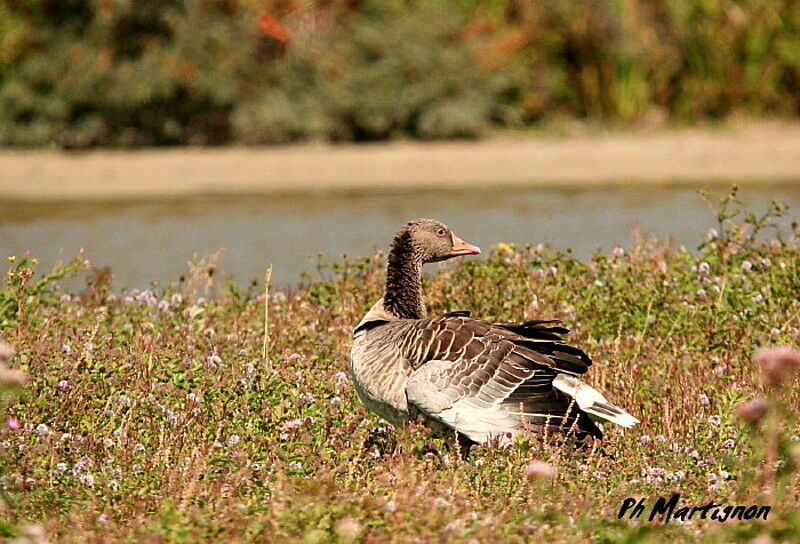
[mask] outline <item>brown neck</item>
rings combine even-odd
[[[421,279],[422,260],[416,254],[407,231],[403,231],[394,238],[392,249],[388,257],[386,292],[384,299],[384,308],[400,319],[420,319],[424,317],[424,306],[422,298]]]

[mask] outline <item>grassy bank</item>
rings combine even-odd
[[[262,359],[264,306],[263,285],[246,292],[214,283],[213,262],[195,266],[182,281],[160,292],[110,293],[107,275],[88,271],[87,290],[73,296],[50,290],[47,283],[30,293],[32,256],[17,256],[2,299],[5,319],[0,338],[18,350],[9,364],[31,374],[30,384],[6,392],[0,439],[0,534],[11,536],[38,524],[58,542],[139,541],[166,542],[423,542],[478,541],[635,542],[656,539],[748,542],[763,533],[780,542],[800,532],[797,506],[798,416],[787,408],[800,404],[796,385],[768,386],[753,356],[759,347],[800,341],[798,226],[772,229],[776,216],[730,216],[736,202],[729,200],[720,208],[720,228],[698,237],[698,249],[686,250],[646,240],[629,252],[597,253],[586,263],[549,248],[498,246],[487,256],[438,269],[424,281],[431,313],[467,308],[489,319],[560,318],[573,330],[569,338],[594,358],[589,380],[643,422],[628,433],[611,427],[603,451],[577,452],[536,436],[522,439],[508,449],[480,447],[464,462],[420,428],[389,429],[363,410],[346,375],[351,328],[382,293],[382,256],[341,261],[321,271],[321,277],[288,293],[270,293],[268,356]],[[624,498],[669,496],[680,492],[682,504],[772,505],[767,522],[693,520],[666,524],[616,520]],[[758,394],[771,404],[764,419],[750,426],[734,415],[734,407]],[[553,478],[528,462],[538,459],[558,469]]]

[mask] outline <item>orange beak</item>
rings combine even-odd
[[[452,249],[450,255],[454,256],[469,255],[473,255],[480,254],[481,252],[480,248],[464,241],[459,238],[453,234],[453,244]]]

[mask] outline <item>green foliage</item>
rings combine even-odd
[[[25,2],[0,2],[0,145],[69,147],[242,143],[254,144],[312,140],[475,137],[493,126],[524,127],[573,117],[620,124],[724,118],[732,114],[797,116],[800,111],[800,8],[794,0],[580,1],[523,2],[516,0],[486,2],[371,0],[355,3],[314,0],[309,2],[200,0],[163,0],[96,2],[33,0]]]
[[[30,36],[19,44],[6,67],[7,75],[0,83],[0,143],[19,145],[55,144],[61,147],[85,147],[97,145],[157,145],[182,143],[207,144],[220,143],[229,140],[227,117],[237,96],[244,70],[255,65],[244,20],[215,2],[174,2],[157,0],[100,4],[80,2],[80,25],[73,11],[63,5],[55,9],[64,16],[49,17],[52,2],[43,0],[26,4],[27,9],[6,9],[29,23]]]
[[[363,3],[362,12],[355,14],[346,27],[336,29],[328,36],[311,36],[290,47],[284,57],[275,61],[271,85],[265,85],[269,90],[237,111],[235,122],[239,135],[245,142],[258,143],[310,138],[372,140],[398,136],[430,138],[475,136],[484,130],[492,119],[500,115],[503,94],[522,84],[522,73],[509,70],[487,71],[474,60],[479,41],[453,39],[468,22],[466,14],[448,2],[409,4],[405,2],[381,0]]]
[[[0,330],[17,325],[25,304],[30,300],[37,303],[52,302],[53,294],[53,282],[72,276],[84,263],[82,257],[76,257],[70,262],[57,264],[47,273],[35,280],[35,270],[38,260],[27,255],[20,256],[9,256],[8,260],[12,266],[8,271],[6,283],[0,290]]]
[[[753,0],[743,2],[728,0],[674,2],[655,0],[636,2],[586,0],[577,2],[536,2],[520,17],[541,31],[532,37],[530,50],[539,65],[545,66],[543,73],[534,75],[541,98],[531,102],[533,115],[547,116],[553,107],[565,107],[573,114],[594,118],[630,121],[660,113],[680,120],[724,117],[736,111],[797,115],[799,103],[796,91],[800,68],[800,11],[796,2]]]

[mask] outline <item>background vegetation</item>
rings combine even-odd
[[[269,355],[261,357],[265,297],[259,286],[214,285],[214,259],[195,265],[184,280],[165,289],[114,293],[107,274],[80,260],[53,271],[51,277],[73,272],[77,265],[90,272],[86,290],[74,296],[34,282],[32,256],[18,256],[10,265],[5,314],[0,339],[17,347],[8,365],[31,374],[30,384],[5,390],[0,379],[0,536],[26,535],[30,543],[45,534],[57,542],[137,541],[168,542],[639,542],[643,541],[788,542],[800,535],[798,463],[800,459],[800,393],[789,369],[753,360],[758,347],[800,342],[800,227],[777,228],[780,204],[763,216],[745,215],[730,194],[716,210],[720,226],[700,238],[694,251],[642,239],[633,250],[598,253],[585,262],[549,248],[500,245],[486,257],[443,266],[425,280],[431,313],[467,308],[489,319],[562,318],[573,330],[569,338],[594,357],[589,380],[643,422],[629,432],[609,426],[603,451],[580,452],[539,437],[522,437],[510,448],[480,447],[465,461],[419,428],[391,429],[363,409],[346,374],[353,325],[383,292],[383,255],[335,263],[294,291],[269,295]],[[683,504],[771,504],[768,522],[673,521],[663,524],[615,519],[624,498],[669,496],[681,492]],[[769,403],[766,416],[751,407],[735,416],[735,408],[757,395]]]
[[[793,0],[494,0],[490,2],[443,0],[0,0],[0,145],[68,147],[287,142],[307,139],[362,141],[397,137],[434,138],[477,136],[491,127],[523,127],[580,119],[622,125],[725,118],[733,114],[796,117],[800,111],[800,4]]]

